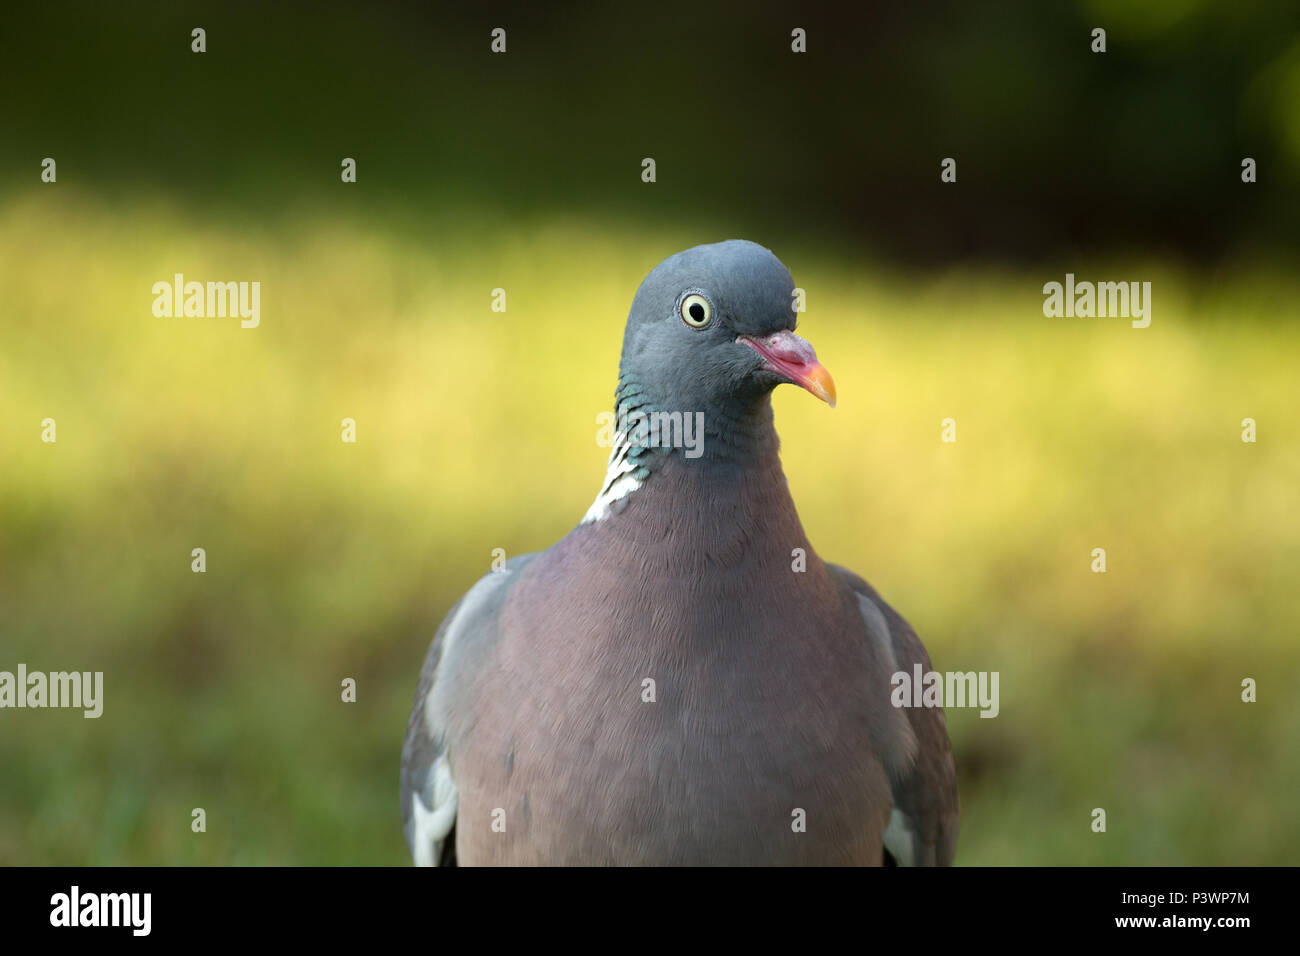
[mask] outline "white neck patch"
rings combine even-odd
[[[644,482],[634,474],[640,466],[628,456],[631,446],[626,431],[621,431],[615,435],[614,447],[611,452],[603,485],[595,500],[582,519],[581,524],[600,521],[607,517],[614,502],[627,496],[640,487]]]

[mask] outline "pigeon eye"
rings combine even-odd
[[[703,328],[708,325],[711,319],[712,310],[709,301],[701,294],[689,294],[682,300],[680,312],[682,319],[690,326],[694,328]]]

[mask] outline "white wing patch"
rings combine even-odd
[[[411,796],[412,854],[416,866],[435,866],[439,863],[443,843],[455,825],[458,806],[458,795],[451,771],[449,754],[445,749],[429,768],[426,778]],[[448,624],[444,634],[438,674],[424,701],[424,734],[433,741],[441,740],[443,735],[435,698],[443,681],[447,680],[442,664],[450,660],[468,622],[473,621],[505,577],[515,571],[507,567],[502,571],[489,573],[479,580],[466,594],[456,615]]]
[[[886,732],[881,742],[885,747],[882,756],[893,778],[910,767],[917,757],[919,745],[910,721],[901,710],[894,710],[893,733]],[[883,835],[883,845],[899,866],[916,866],[914,824],[898,807],[894,806]],[[880,608],[865,595],[858,594],[858,603],[870,639],[876,647],[882,663],[891,675],[899,669],[888,624]]]
[[[915,866],[915,860],[913,828],[911,822],[902,811],[895,807],[892,812],[883,836],[884,847],[900,866]]]
[[[412,838],[414,862],[416,866],[436,866],[441,856],[443,842],[455,824],[458,800],[455,786],[451,776],[447,755],[443,754],[430,769],[430,783],[427,789],[433,796],[433,809],[426,808],[420,793],[412,794]]]

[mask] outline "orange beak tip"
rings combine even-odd
[[[837,401],[837,395],[834,382],[828,371],[819,365],[815,369],[810,377],[810,386],[809,391],[828,404],[831,409],[835,408]]]

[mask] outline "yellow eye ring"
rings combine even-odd
[[[708,299],[702,295],[694,293],[688,295],[683,298],[680,309],[680,315],[684,322],[692,328],[701,329],[705,327],[710,323],[712,316],[712,308]]]

